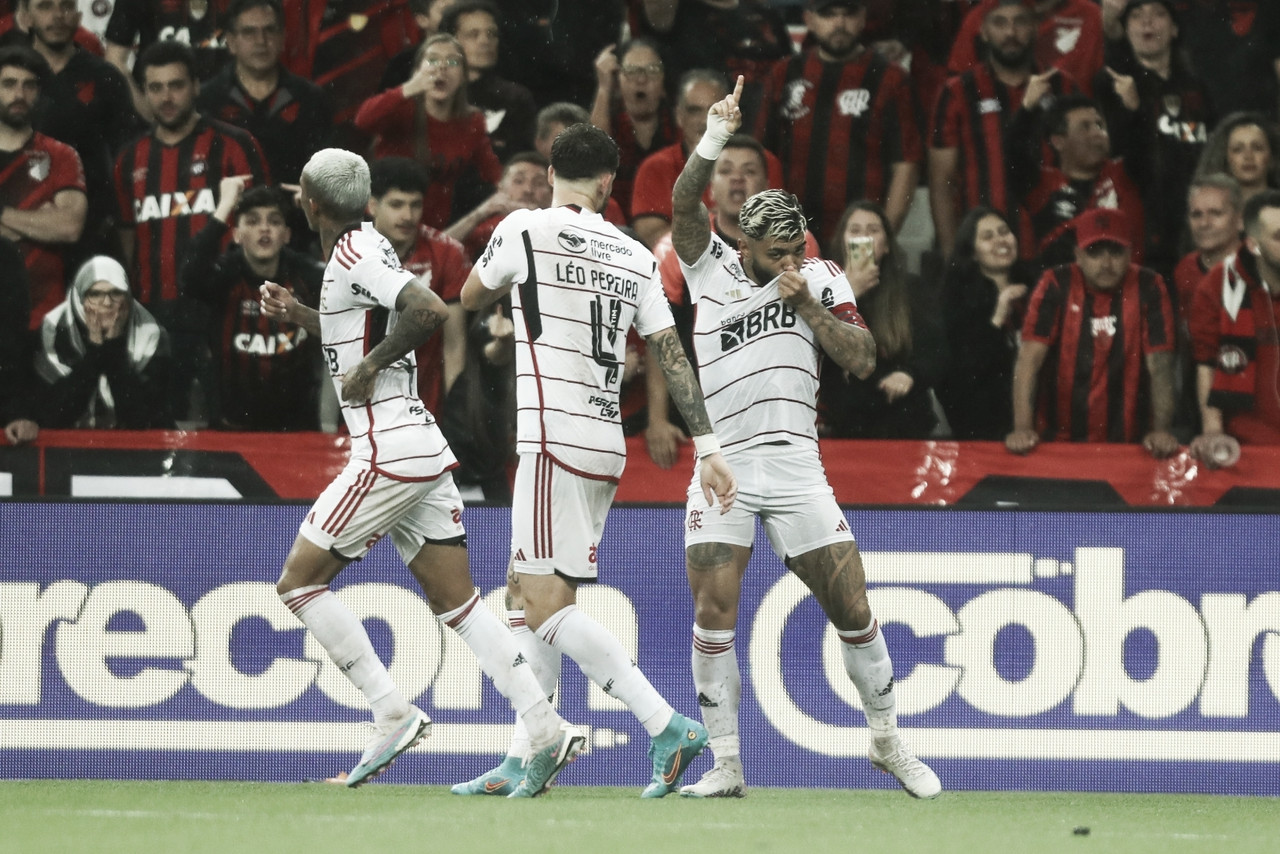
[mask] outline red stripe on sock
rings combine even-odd
[[[853,645],[861,645],[869,643],[875,639],[878,634],[878,620],[873,620],[871,627],[865,634],[854,637],[847,637],[844,633],[839,633],[841,640],[845,643]]]
[[[724,654],[732,651],[734,647],[734,640],[718,642],[712,642],[700,639],[697,635],[694,635],[693,644],[693,649],[698,653],[709,656],[715,656]]]
[[[329,592],[329,587],[325,586],[317,590],[312,590],[298,595],[292,596],[284,600],[287,607],[295,614],[317,597]]]
[[[447,627],[456,629],[470,614],[480,600],[478,595],[475,594],[459,615],[446,622]]]

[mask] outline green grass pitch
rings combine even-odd
[[[355,791],[332,785],[193,782],[0,781],[0,851],[4,854],[112,854],[116,852],[318,854],[325,852],[471,852],[631,854],[739,852],[837,853],[948,852],[1055,854],[1219,852],[1273,854],[1280,849],[1280,799],[1174,795],[947,792],[933,802],[914,801],[900,791],[753,789],[744,801],[696,801],[672,796],[659,801],[641,801],[638,789],[561,786],[535,801],[452,796],[445,787],[372,784]]]

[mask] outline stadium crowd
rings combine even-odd
[[[320,253],[296,203],[300,170],[314,152],[336,145],[365,155],[374,170],[368,219],[449,309],[439,333],[418,351],[418,394],[440,423],[460,462],[458,482],[508,500],[516,408],[510,299],[471,313],[460,304],[462,286],[503,216],[550,206],[549,145],[563,128],[588,121],[616,139],[622,157],[605,217],[653,249],[687,351],[695,317],[671,243],[672,187],[707,126],[707,111],[743,76],[742,130],[724,147],[704,195],[714,235],[737,246],[742,202],[767,187],[794,193],[808,217],[807,252],[839,263],[878,346],[876,371],[861,379],[829,361],[822,370],[817,419],[823,437],[993,439],[1022,454],[1044,441],[1134,442],[1159,459],[1185,445],[1209,467],[1235,464],[1241,443],[1280,444],[1280,3],[1244,0],[411,0],[0,0],[0,266],[0,428],[10,444],[34,441],[42,428],[316,430],[336,423],[318,341],[302,327],[264,315],[256,295],[268,280],[315,308],[321,289]],[[645,435],[655,462],[669,467],[685,430],[641,337],[628,345],[622,418],[628,433]]]

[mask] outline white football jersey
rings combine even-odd
[[[386,336],[397,320],[396,298],[414,275],[403,268],[391,244],[367,222],[340,235],[325,270],[319,308],[323,354],[340,400],[343,376]],[[415,356],[413,351],[378,373],[370,401],[342,405],[342,411],[351,439],[351,460],[366,461],[373,470],[397,480],[428,480],[458,465],[436,422],[416,394],[417,385]]]
[[[547,454],[568,470],[590,477],[618,479],[625,465],[625,446],[620,420],[619,399],[628,330],[633,326],[644,337],[674,325],[653,255],[637,241],[626,236],[600,216],[572,205],[548,209],[514,211],[499,224],[476,268],[482,285],[494,291],[512,284],[513,319],[515,323],[517,386],[517,451]]]
[[[738,252],[713,233],[704,254],[691,266],[681,262],[695,311],[694,345],[706,406],[722,448],[726,454],[764,443],[784,441],[817,447],[816,417],[821,353],[814,331],[779,295],[776,279],[760,286],[745,275]],[[839,265],[811,257],[799,268],[815,298],[840,319],[865,326],[856,311],[855,297]]]

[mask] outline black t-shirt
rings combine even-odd
[[[313,83],[282,69],[276,90],[261,102],[252,99],[236,79],[233,66],[228,66],[202,87],[196,103],[201,114],[247,130],[259,142],[274,182],[297,183],[303,166],[313,153],[328,146],[333,130],[333,119],[326,93]]]
[[[73,147],[79,155],[84,168],[89,204],[85,231],[92,231],[96,225],[112,215],[114,204],[111,174],[117,153],[144,128],[134,110],[128,82],[120,71],[104,60],[77,48],[67,65],[43,84],[33,121],[36,130]]]
[[[594,59],[606,45],[619,41],[624,14],[622,0],[505,0],[501,3],[502,13],[498,74],[509,80],[518,81],[535,93],[540,107],[556,100],[590,105],[595,89]]]
[[[1280,57],[1280,4],[1273,0],[1177,0],[1180,43],[1188,54],[1194,69],[1206,82],[1213,103],[1220,116],[1239,110],[1256,110],[1274,116],[1277,102],[1277,76],[1274,64]]]
[[[196,52],[198,77],[202,80],[208,79],[229,60],[223,30],[228,23],[225,14],[231,0],[186,0],[180,3],[169,0],[117,0],[105,31],[106,40],[115,45],[132,46],[136,40],[139,53],[157,41],[171,39],[190,45]]]
[[[0,238],[0,430],[15,419],[31,417],[34,378],[31,345],[32,339],[28,332],[30,305],[26,272],[21,253],[11,241]]]

